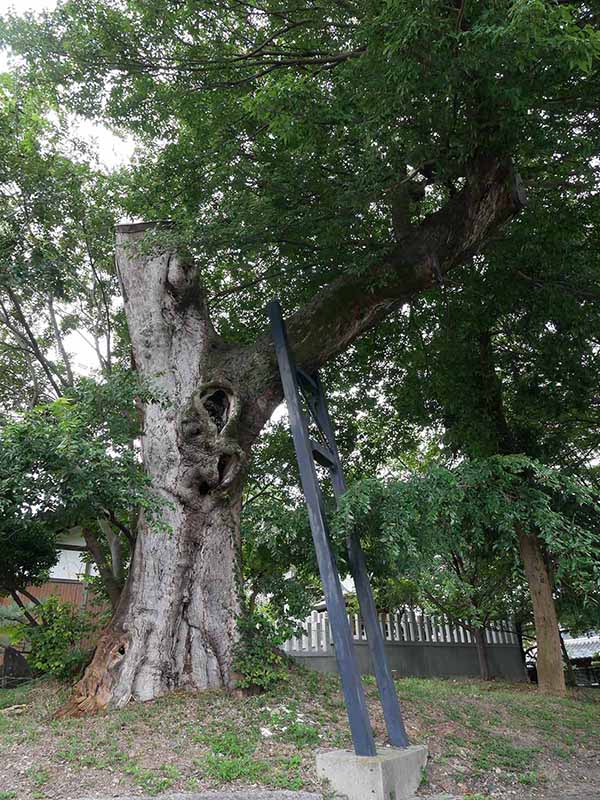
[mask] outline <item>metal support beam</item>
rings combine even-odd
[[[375,673],[389,739],[393,746],[404,748],[409,744],[395,687],[385,652],[385,644],[381,629],[363,552],[358,533],[354,531],[347,537],[347,546],[351,571],[354,581],[362,618],[365,625],[368,646]],[[315,376],[317,387],[316,407],[317,417],[316,421],[327,442],[328,448],[332,456],[333,464],[330,470],[333,489],[338,503],[347,488],[324,392],[319,377]]]
[[[315,467],[315,461],[328,470],[337,501],[347,489],[322,386],[318,375],[310,375],[297,367],[288,345],[285,327],[279,303],[274,300],[268,307],[272,333],[304,492],[323,585],[354,744],[357,755],[374,755],[375,747],[356,659],[338,572],[330,543],[322,496]],[[367,640],[376,676],[390,742],[397,747],[409,746],[393,681],[385,653],[385,647],[359,538],[354,533],[347,541],[350,565],[367,634]],[[311,415],[325,444],[310,438],[307,419],[303,412],[300,391]]]
[[[310,524],[330,623],[352,737],[356,754],[363,756],[376,756],[375,745],[346,611],[345,603],[336,563],[331,547],[322,496],[316,472],[306,419],[302,411],[296,368],[287,344],[287,337],[279,303],[274,301],[268,307],[273,339],[286,401],[303,490],[305,495]]]

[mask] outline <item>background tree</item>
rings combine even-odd
[[[30,508],[39,508],[30,525],[45,525],[55,536],[69,528],[79,527],[102,579],[102,585],[113,607],[117,605],[135,538],[136,501],[146,502],[135,441],[141,427],[136,405],[146,392],[126,371],[130,361],[111,243],[120,176],[107,176],[98,168],[92,148],[74,136],[68,118],[54,110],[47,96],[30,88],[24,89],[17,75],[3,75],[0,81],[0,123],[3,133],[0,152],[0,423],[4,423],[0,434],[9,470],[11,457],[18,465]],[[77,338],[87,353],[88,369],[95,377],[83,379],[71,352]]]
[[[26,590],[27,584],[39,584],[46,579],[48,570],[58,559],[57,540],[60,534],[73,529],[80,530],[99,573],[104,590],[113,607],[117,606],[125,580],[129,557],[135,546],[136,518],[131,518],[132,509],[144,509],[149,516],[160,516],[158,505],[147,484],[137,453],[130,447],[139,425],[132,397],[145,395],[132,376],[114,372],[109,381],[99,385],[89,379],[79,379],[77,387],[52,403],[38,406],[18,420],[6,423],[0,431],[4,481],[2,496],[6,505],[3,522],[7,547],[13,555],[3,563],[6,573],[3,583],[16,601],[15,591],[34,599]]]
[[[395,562],[396,574],[413,579],[416,588],[435,608],[454,619],[466,621],[475,637],[483,678],[488,672],[482,628],[492,621],[500,621],[523,607],[522,590],[524,580],[518,555],[520,537],[536,535],[542,542],[553,584],[560,595],[562,585],[568,593],[575,582],[580,603],[595,604],[600,574],[600,564],[596,556],[598,549],[598,513],[595,495],[579,481],[521,456],[496,457],[466,461],[452,469],[435,466],[404,481],[380,481],[373,479],[354,484],[344,499],[340,517],[341,532],[354,524],[364,533],[369,567],[375,575],[389,576],[395,572],[388,562],[382,566],[381,560]],[[541,657],[538,638],[538,665]]]
[[[50,122],[51,105],[40,92],[24,91],[17,78],[5,74],[0,81],[0,126],[2,133],[0,148],[0,263],[0,413],[31,407],[60,397],[74,385],[76,376],[68,341],[70,336],[79,337],[97,357],[97,369],[109,375],[115,358],[114,343],[115,312],[114,299],[118,292],[112,261],[111,242],[117,182],[101,174],[90,148],[74,137],[64,119]]]
[[[26,607],[20,594],[37,604],[37,598],[28,591],[28,587],[38,585],[47,580],[48,572],[58,559],[54,530],[43,518],[33,504],[34,499],[22,481],[19,468],[24,466],[21,452],[16,453],[3,445],[0,449],[0,545],[2,552],[0,571],[0,596],[10,596],[23,612],[30,624],[36,625],[35,618]]]

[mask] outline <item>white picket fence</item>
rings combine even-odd
[[[379,620],[386,644],[400,646],[420,644],[437,645],[473,645],[473,637],[466,627],[450,621],[442,616],[430,615],[419,609],[407,609],[402,612],[379,614]],[[303,635],[289,640],[283,645],[283,650],[292,655],[331,655],[333,651],[333,642],[327,612],[314,611],[305,621]],[[489,646],[501,645],[517,645],[518,641],[512,623],[506,621],[485,628],[486,642]],[[367,637],[363,622],[358,614],[353,614],[348,617],[355,642],[365,642]]]

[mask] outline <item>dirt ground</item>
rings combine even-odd
[[[158,795],[167,791],[197,791],[257,787],[324,792],[314,770],[314,751],[351,746],[338,679],[293,668],[285,685],[270,693],[244,699],[224,692],[178,693],[147,704],[137,704],[93,718],[56,720],[52,715],[68,696],[68,688],[46,680],[15,690],[0,690],[0,800],[78,800],[84,798]],[[416,679],[400,679],[397,684],[411,742],[428,744],[430,759],[419,793],[425,796],[446,793],[470,800],[600,800],[600,690],[577,690],[566,699],[543,698],[533,687],[492,682]],[[373,679],[364,680],[377,742],[385,743],[385,730]]]

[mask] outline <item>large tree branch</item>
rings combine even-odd
[[[464,187],[449,199],[444,206],[409,231],[402,241],[392,246],[386,259],[359,273],[346,273],[326,286],[307,304],[287,319],[289,340],[299,366],[312,371],[351,345],[353,341],[411,298],[442,280],[443,275],[478,252],[488,237],[523,207],[524,201],[509,160],[479,156],[467,169]],[[267,332],[249,346],[233,346],[220,342],[212,327],[201,286],[192,278],[191,262],[163,250],[152,253],[138,243],[154,225],[150,223],[117,226],[117,256],[137,366],[145,377],[168,375],[179,360],[173,353],[180,349],[185,372],[176,376],[181,397],[190,397],[197,388],[200,364],[207,342],[217,346],[220,372],[246,386],[245,437],[251,443],[282,397],[272,340]],[[179,305],[179,314],[173,314],[172,303]],[[129,303],[128,297],[135,297],[136,303]]]
[[[59,326],[54,307],[54,300],[51,293],[48,298],[48,310],[52,328],[54,333],[56,344],[64,366],[66,375],[66,382],[71,388],[74,384],[74,378],[69,357],[65,349],[61,331]]]
[[[431,287],[456,265],[463,263],[477,253],[487,238],[524,206],[524,197],[509,160],[481,156],[471,165],[463,188],[438,211],[429,216],[404,239],[394,247],[384,261],[359,274],[351,273],[342,276],[321,291],[305,306],[288,318],[287,324],[289,340],[299,365],[308,370],[315,370],[332,357],[346,349],[355,339],[381,321],[384,317],[419,293]],[[256,347],[271,348],[270,342],[265,335]]]

